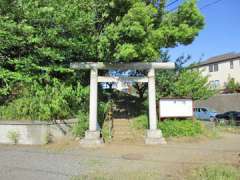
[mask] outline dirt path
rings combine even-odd
[[[8,180],[9,179],[25,179],[23,180],[34,179],[36,180],[41,179],[70,179],[73,177],[77,177],[90,174],[90,178],[102,176],[112,177],[112,179],[162,179],[166,180],[171,179],[184,179],[184,175],[193,168],[206,164],[217,163],[234,164],[240,167],[240,135],[226,134],[223,138],[219,139],[194,143],[182,143],[170,142],[166,145],[156,146],[135,145],[123,144],[106,145],[102,148],[90,149],[81,148],[77,142],[56,144],[41,147],[17,146],[10,146],[0,145],[0,179]]]

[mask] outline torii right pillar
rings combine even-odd
[[[145,140],[145,144],[166,144],[166,142],[162,135],[162,133],[160,129],[157,129],[157,119],[156,104],[155,79],[155,69],[153,68],[151,68],[148,73],[148,91],[149,109],[149,131],[148,129],[146,135]]]

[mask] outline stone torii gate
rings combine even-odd
[[[90,95],[89,118],[89,129],[85,133],[85,138],[80,141],[81,144],[86,145],[98,145],[103,143],[103,141],[100,137],[100,132],[97,128],[97,108],[98,100],[97,96],[98,92],[98,82],[115,82],[122,81],[143,82],[148,83],[148,89],[149,111],[149,129],[146,134],[145,141],[146,144],[165,144],[166,142],[162,135],[161,129],[157,129],[157,117],[156,106],[155,83],[155,69],[175,69],[175,64],[170,62],[166,63],[155,62],[151,63],[114,63],[114,64],[99,62],[74,62],[76,63],[71,63],[70,67],[74,69],[90,69]],[[148,70],[148,77],[122,77],[124,78],[116,77],[102,76],[98,76],[98,70]]]

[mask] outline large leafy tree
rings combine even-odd
[[[175,62],[176,66],[176,69],[172,70],[163,70],[158,72],[156,76],[156,78],[157,94],[158,98],[165,97],[180,97],[191,98],[194,100],[206,99],[215,94],[215,90],[213,90],[208,82],[208,77],[206,76],[202,76],[202,73],[198,70],[194,69],[191,65],[188,67],[184,67],[185,63],[189,61],[192,58],[189,56],[186,57],[182,56],[178,58],[177,58]],[[168,55],[166,61],[170,60],[169,59],[169,56]]]
[[[0,95],[5,95],[11,92],[13,86],[20,82],[29,82],[36,80],[43,84],[49,83],[53,77],[67,82],[72,83],[75,78],[81,78],[81,81],[85,81],[84,72],[81,72],[77,75],[69,69],[69,63],[73,61],[94,61],[117,62],[150,61],[154,61],[160,57],[161,52],[160,48],[174,47],[180,44],[189,44],[203,27],[204,23],[203,17],[197,8],[196,4],[196,0],[190,0],[186,1],[174,12],[169,12],[165,10],[166,0],[77,0],[0,0]]]
[[[29,82],[36,80],[44,84],[49,83],[53,77],[66,81],[70,81],[75,74],[68,68],[71,61],[89,61],[96,58],[95,35],[95,12],[93,8],[95,6],[94,1],[86,0],[67,1],[61,0],[2,0],[0,3],[0,69],[0,95],[7,95],[18,82]]]
[[[189,0],[180,5],[176,12],[168,12],[164,10],[165,2],[164,0],[158,1],[129,0],[129,1],[126,0],[122,2],[125,4],[124,9],[121,10],[122,14],[115,15],[113,21],[105,26],[100,34],[98,46],[99,56],[101,60],[113,62],[124,61],[124,62],[137,61],[156,61],[160,56],[160,49],[163,48],[174,47],[180,44],[190,44],[194,39],[194,38],[203,27],[204,23],[203,17],[198,10],[196,4],[196,0]],[[118,9],[119,7],[118,1],[112,1],[112,8]],[[110,12],[107,16],[113,16]]]

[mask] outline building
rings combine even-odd
[[[213,57],[210,58],[205,61],[203,61],[193,67],[197,68],[201,71],[203,76],[208,76],[209,78],[209,82],[213,88],[220,89],[224,89],[227,82],[232,78],[234,78],[236,82],[240,82],[240,53],[229,53],[225,54]]]

